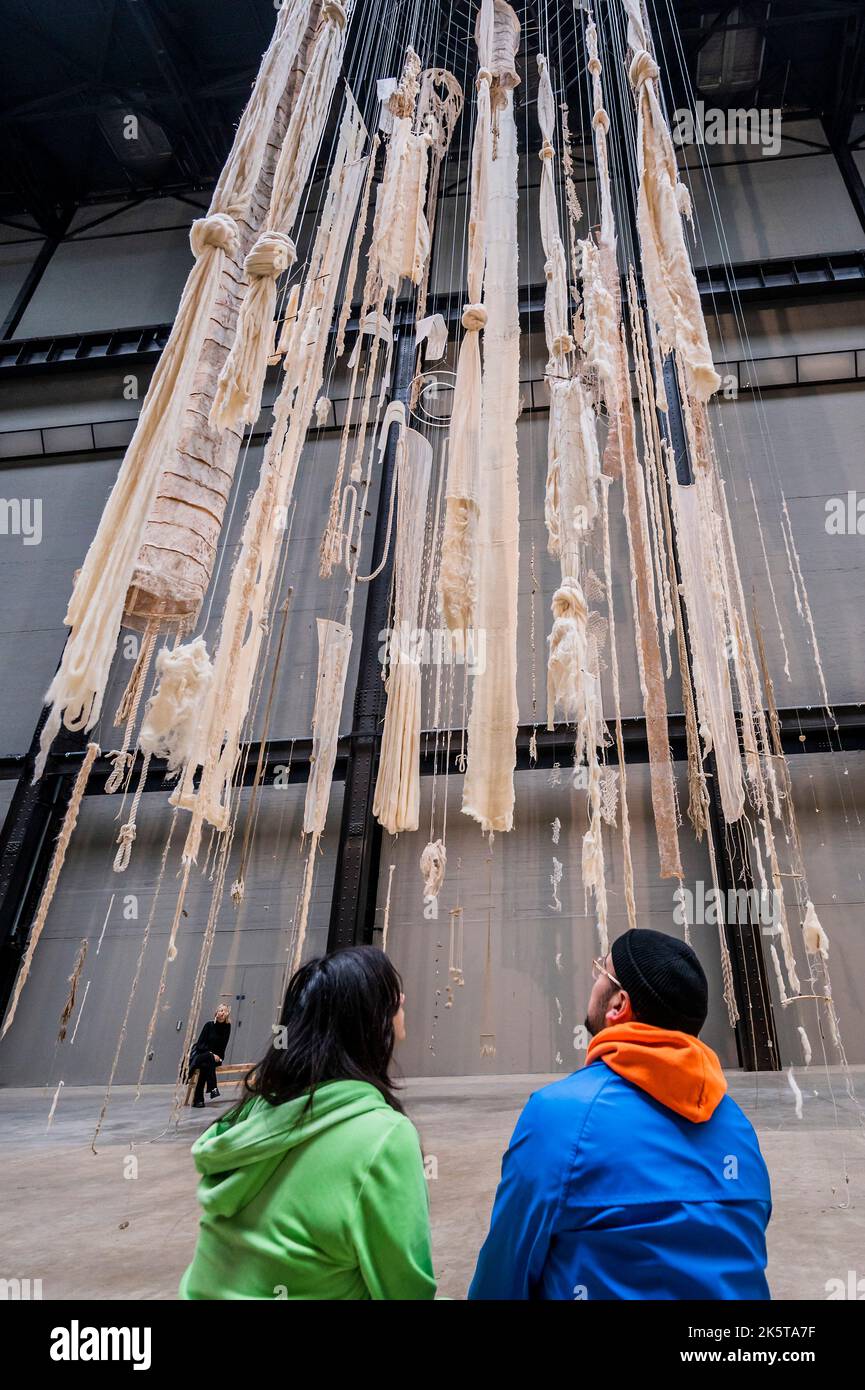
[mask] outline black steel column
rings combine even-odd
[[[388,608],[395,545],[391,545],[385,565],[369,586],[361,640],[360,659],[345,780],[343,805],[328,937],[328,950],[372,941],[378,885],[382,832],[372,813],[375,783],[386,701],[380,658],[381,634],[388,624]],[[387,526],[388,507],[397,453],[397,426],[393,424],[382,461],[373,553],[375,564],[383,549]],[[415,369],[415,347],[412,326],[396,331],[393,399],[407,402]]]
[[[45,775],[34,786],[32,779],[41,733],[49,711],[44,708],[0,832],[0,1019],[5,1013],[47,875],[56,837],[74,785],[74,777],[51,773],[51,757],[85,747],[86,736],[60,729]]]

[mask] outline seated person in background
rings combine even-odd
[[[211,1099],[218,1098],[220,1093],[217,1087],[216,1067],[221,1064],[225,1056],[231,1032],[230,1007],[222,1003],[217,1009],[213,1020],[205,1024],[190,1053],[189,1064],[190,1075],[197,1070],[197,1077],[192,1106],[199,1108],[204,1107],[204,1090],[206,1086]]]
[[[471,1300],[659,1299],[726,1300],[767,1299],[765,1230],[771,1214],[770,1182],[755,1132],[740,1108],[726,1093],[726,1082],[717,1055],[697,1037],[707,1016],[708,983],[695,952],[681,940],[657,931],[633,929],[620,936],[604,959],[596,961],[586,1026],[592,1038],[584,1069],[535,1093],[523,1110],[504,1158],[489,1230],[468,1295]]]

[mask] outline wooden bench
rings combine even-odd
[[[244,1077],[251,1069],[252,1063],[239,1063],[228,1065],[221,1065],[217,1067],[217,1085],[220,1089],[225,1085],[240,1085]],[[197,1068],[190,1073],[183,1103],[184,1106],[190,1106],[198,1074]]]

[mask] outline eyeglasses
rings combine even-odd
[[[619,988],[624,990],[624,987],[618,979],[605,968],[603,960],[596,958],[592,961],[593,967],[593,979],[598,980],[602,974]]]

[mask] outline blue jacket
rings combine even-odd
[[[697,1124],[670,1109],[598,1060],[576,1073],[533,1094],[520,1117],[504,1159],[489,1230],[468,1295],[479,1300],[668,1299],[729,1300],[767,1299],[765,1230],[772,1210],[769,1177],[753,1127],[736,1103],[726,1094],[707,1121]]]

